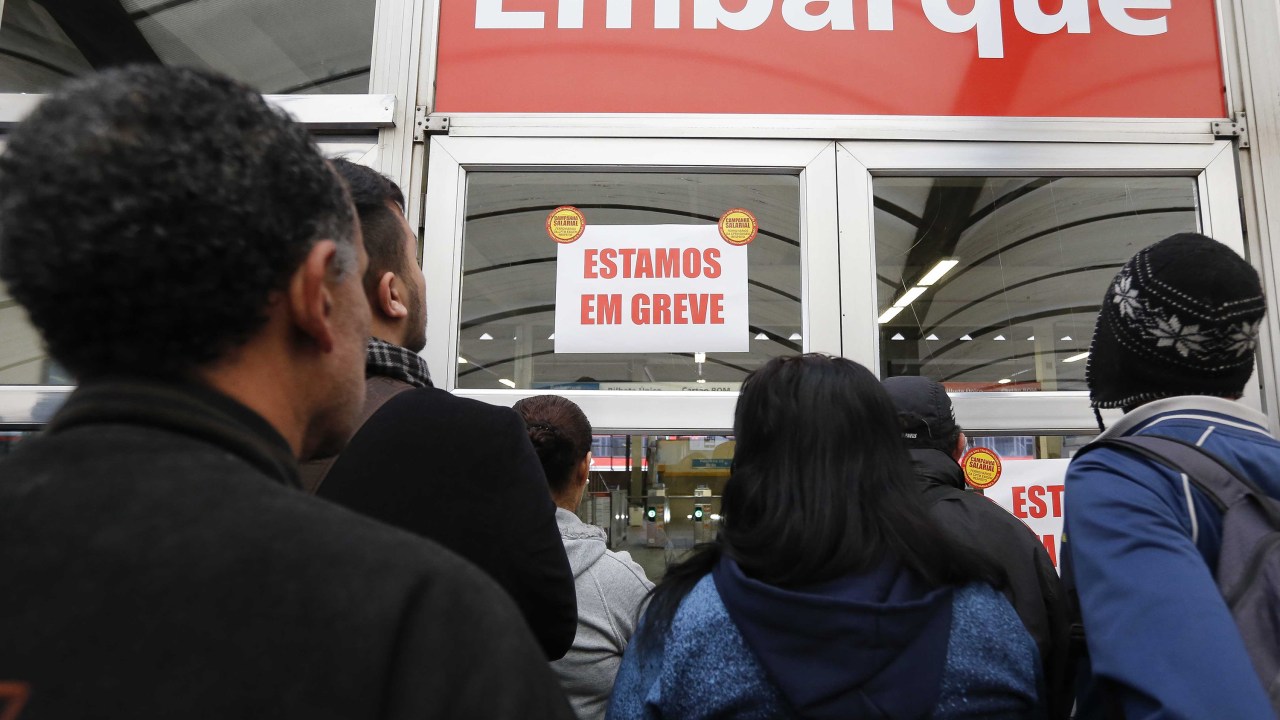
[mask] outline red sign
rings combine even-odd
[[[1212,118],[1226,116],[1213,0],[727,0],[452,0],[441,5],[436,112],[797,114],[1083,117]]]

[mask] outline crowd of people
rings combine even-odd
[[[244,85],[206,72],[150,66],[118,69],[66,84],[12,131],[0,162],[0,277],[79,385],[43,433],[0,461],[0,718],[1054,718],[1275,718],[1280,680],[1267,676],[1256,649],[1278,641],[1243,634],[1215,579],[1231,513],[1178,468],[1126,450],[1117,440],[1155,435],[1197,445],[1251,484],[1257,504],[1280,498],[1280,447],[1264,416],[1237,402],[1250,378],[1265,304],[1257,272],[1230,249],[1202,235],[1177,235],[1143,249],[1122,267],[1103,299],[1088,362],[1092,404],[1127,413],[1068,469],[1062,583],[1041,543],[1014,517],[966,487],[957,461],[967,444],[943,385],[923,377],[878,378],[852,360],[813,353],[772,359],[744,379],[734,417],[735,450],[718,537],[671,567],[656,588],[637,564],[576,515],[591,470],[591,421],[565,397],[530,396],[508,410],[435,389],[424,361],[426,292],[400,187],[367,167],[323,158],[304,130]]]

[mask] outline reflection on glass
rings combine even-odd
[[[457,375],[459,388],[735,391],[745,376],[773,356],[797,353],[802,349],[798,176],[788,175],[662,173],[474,172],[468,174]],[[560,205],[572,205],[584,211],[588,224],[617,225],[715,224],[731,208],[747,208],[759,218],[760,230],[748,254],[749,352],[736,353],[635,353],[555,353],[556,244],[546,234],[547,213]]]
[[[944,383],[951,392],[986,391],[1086,390],[1084,372],[1094,319],[1108,282],[1133,252],[1172,233],[1198,230],[1195,180],[1189,177],[876,177],[874,193],[881,376],[923,375]]]
[[[0,25],[0,92],[23,93],[48,92],[66,79],[107,67],[139,62],[156,62],[215,70],[240,80],[265,93],[367,93],[369,85],[375,3],[371,0],[65,0],[54,2],[5,0]]]

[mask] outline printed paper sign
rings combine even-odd
[[[561,353],[710,352],[743,352],[748,350],[747,248],[724,241],[717,225],[593,225],[588,223],[577,241],[558,245],[554,351]]]
[[[1003,465],[1003,471],[998,482],[984,492],[986,497],[995,502],[1021,520],[1041,539],[1056,567],[1058,563],[1063,528],[1064,480],[1069,462],[1066,458],[1050,460],[1008,460]]]

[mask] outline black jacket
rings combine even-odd
[[[466,399],[432,387],[401,392],[376,411],[352,439],[318,489],[318,495],[369,516],[439,542],[489,573],[515,599],[549,660],[560,659],[571,646],[577,627],[576,588],[555,518],[555,508],[548,485],[522,419],[510,409]]]
[[[965,491],[962,469],[948,454],[935,449],[910,449],[914,469],[932,516],[958,541],[986,554],[1006,571],[1008,582],[1003,591],[1036,643],[1043,664],[1051,718],[1066,718],[1070,710],[1071,699],[1067,657],[1069,629],[1066,601],[1057,572],[1045,548],[1028,527],[1010,513],[978,493]]]
[[[26,683],[31,693],[21,718],[379,718],[572,717],[557,684],[511,601],[482,573],[438,546],[306,495],[296,487],[296,470],[286,442],[262,417],[208,389],[112,381],[77,389],[43,436],[23,443],[0,466],[0,681]]]

